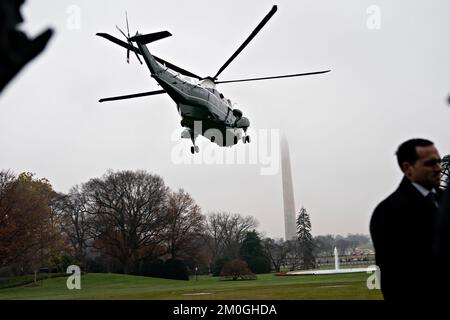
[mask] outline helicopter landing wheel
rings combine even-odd
[[[250,141],[250,136],[245,136],[245,141],[248,143],[250,143],[251,139]]]
[[[191,146],[191,149],[190,150],[192,154],[199,153],[199,147],[195,145],[196,146]]]
[[[211,136],[210,141],[213,142],[215,141],[215,136]]]
[[[236,136],[234,136],[234,144],[237,144],[238,142],[238,137]]]

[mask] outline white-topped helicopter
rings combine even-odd
[[[167,93],[176,103],[178,112],[182,118],[181,126],[185,128],[180,137],[191,139],[193,144],[191,148],[191,153],[199,152],[199,148],[195,143],[197,136],[202,135],[220,146],[231,146],[237,144],[241,137],[244,144],[250,142],[250,138],[247,134],[247,130],[250,125],[248,118],[244,117],[241,110],[233,108],[231,101],[216,89],[216,84],[262,80],[293,77],[325,73],[331,70],[314,72],[224,81],[218,81],[218,77],[225,69],[248,44],[278,10],[275,4],[270,11],[237,50],[225,63],[213,77],[201,77],[151,54],[146,45],[152,42],[171,36],[170,32],[166,31],[140,35],[137,31],[135,36],[130,37],[128,19],[126,15],[127,35],[118,26],[117,28],[127,41],[122,41],[106,33],[97,33],[97,35],[127,49],[127,62],[129,63],[130,51],[134,52],[138,60],[142,64],[139,54],[142,56],[153,77],[163,89],[154,91],[100,99],[99,102],[113,101]]]

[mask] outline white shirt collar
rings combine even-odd
[[[428,190],[428,189],[417,183],[413,182],[412,181],[412,185],[425,197],[431,192],[437,194],[434,188],[432,190]]]

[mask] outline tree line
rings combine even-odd
[[[247,233],[256,228],[258,223],[253,217],[223,212],[215,212],[205,216],[190,194],[181,189],[174,191],[167,187],[160,176],[142,171],[109,171],[103,176],[74,187],[67,193],[55,192],[48,180],[36,178],[32,173],[23,173],[17,176],[9,171],[0,171],[0,273],[6,275],[17,275],[31,273],[43,268],[64,272],[65,265],[78,264],[86,271],[103,272],[116,272],[130,274],[152,274],[145,268],[158,266],[158,260],[172,260],[181,261],[191,270],[198,269],[202,272],[209,272],[214,261],[220,257],[237,258]]]
[[[47,179],[39,179],[29,172],[16,175],[9,171],[0,171],[0,275],[18,275],[32,273],[44,268],[54,271],[64,272],[68,265],[77,263],[85,272],[110,272],[162,276],[170,269],[183,273],[185,278],[188,272],[220,274],[227,262],[237,260],[244,261],[253,273],[280,271],[280,267],[301,268],[313,268],[316,255],[330,250],[329,236],[312,238],[310,234],[310,223],[303,224],[299,239],[288,241],[270,239],[256,231],[259,222],[253,217],[230,212],[214,212],[204,215],[190,194],[182,189],[175,191],[166,186],[163,179],[158,175],[139,170],[135,171],[109,171],[99,178],[94,178],[63,193],[55,191]],[[300,220],[309,219],[305,209]],[[343,240],[335,237],[333,244]]]

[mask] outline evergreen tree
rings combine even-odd
[[[299,245],[300,267],[302,269],[311,269],[315,267],[315,258],[313,250],[314,250],[314,244],[313,239],[311,233],[311,224],[309,216],[305,208],[302,206],[298,215],[296,223],[297,229],[297,240]]]
[[[270,261],[266,255],[263,249],[262,242],[259,236],[255,230],[246,233],[246,237],[243,242],[240,249],[240,255],[245,262],[247,262],[248,266],[253,273],[266,273],[270,271]]]

